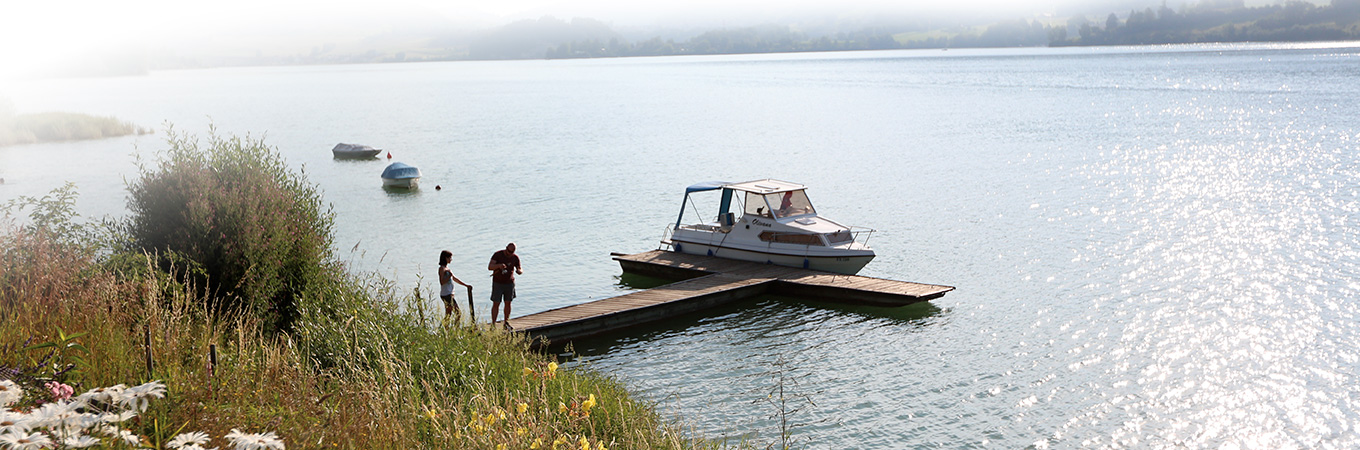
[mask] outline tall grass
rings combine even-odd
[[[81,389],[162,379],[170,395],[133,423],[130,429],[154,442],[164,442],[180,429],[201,430],[220,437],[233,428],[277,431],[292,448],[517,448],[552,448],[555,440],[580,449],[583,437],[591,448],[688,448],[705,445],[685,438],[646,405],[634,400],[618,381],[580,370],[549,370],[553,357],[529,351],[523,337],[500,332],[420,323],[420,306],[383,288],[369,295],[338,291],[324,301],[333,307],[328,318],[307,308],[294,335],[268,335],[258,319],[242,314],[216,317],[206,309],[198,291],[155,268],[154,258],[145,258],[146,270],[130,275],[56,243],[41,235],[12,229],[0,237],[0,268],[5,288],[0,294],[0,343],[56,341],[58,333],[87,333],[78,340],[87,350],[82,371],[56,374],[68,361],[57,358],[46,368],[31,372],[32,384],[56,379]],[[18,368],[47,354],[12,346],[0,353],[0,368]],[[217,365],[209,365],[214,348]]]
[[[54,219],[20,228],[0,223],[0,378],[23,382],[33,395],[47,395],[38,387],[51,380],[71,384],[78,390],[159,380],[168,386],[168,396],[127,425],[156,449],[181,430],[201,430],[220,437],[233,428],[276,431],[291,448],[362,449],[461,448],[483,449],[561,448],[698,448],[712,445],[686,438],[645,404],[634,400],[619,382],[584,369],[558,370],[553,356],[531,351],[524,337],[494,330],[444,326],[429,318],[440,316],[426,301],[377,276],[352,275],[325,259],[306,269],[321,274],[295,293],[296,315],[289,329],[273,327],[269,315],[252,308],[221,309],[221,290],[203,288],[204,278],[180,265],[207,266],[180,250],[127,247],[126,251],[110,254],[79,242],[98,232],[53,232],[90,225],[72,225],[62,195],[30,200],[32,213],[45,212]],[[249,303],[261,291],[233,292]],[[28,349],[35,342],[61,342],[55,347]],[[241,140],[211,140],[212,145],[236,146]],[[246,263],[258,264],[255,253],[245,253]],[[262,235],[243,233],[230,238],[255,239]],[[161,199],[169,194],[148,192]]]
[[[112,117],[63,112],[41,113],[13,115],[0,114],[0,146],[62,141],[95,139],[136,134],[147,134],[152,131]]]

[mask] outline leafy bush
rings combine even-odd
[[[209,308],[215,312],[240,312],[262,318],[276,330],[287,331],[296,317],[297,300],[305,293],[327,282],[330,273],[339,271],[331,257],[333,214],[322,206],[320,192],[300,173],[293,173],[273,149],[257,139],[232,136],[224,138],[211,131],[206,146],[201,147],[195,138],[168,130],[168,148],[153,167],[141,166],[141,176],[130,183],[128,234],[133,249],[162,254],[175,254],[194,262],[200,273],[185,273],[213,299]],[[163,269],[169,270],[172,262],[162,260]]]

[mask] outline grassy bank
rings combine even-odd
[[[433,303],[378,277],[349,274],[329,257],[329,235],[319,255],[300,255],[317,244],[306,233],[330,233],[328,212],[313,205],[260,205],[258,201],[316,201],[303,194],[312,188],[257,140],[212,138],[204,149],[185,137],[171,137],[172,151],[131,186],[134,217],[127,222],[94,226],[75,223],[73,191],[62,189],[43,199],[23,199],[7,208],[9,214],[30,213],[30,225],[0,228],[0,377],[23,385],[26,397],[12,408],[18,412],[58,400],[49,383],[69,384],[77,394],[98,387],[161,380],[167,387],[167,396],[125,424],[149,448],[161,448],[181,431],[197,431],[220,437],[235,429],[276,432],[290,448],[361,449],[436,448],[515,449],[699,448],[711,445],[686,439],[647,405],[633,399],[618,381],[587,370],[560,370],[553,356],[531,351],[522,337],[497,331],[441,325]],[[171,227],[164,246],[149,246],[147,226]],[[162,192],[178,180],[206,184],[200,192]],[[204,256],[239,250],[239,256],[212,263]],[[136,217],[177,209],[182,213],[139,222]],[[285,216],[289,220],[271,221],[257,216]],[[321,261],[310,267],[298,267],[298,261]]]
[[[110,117],[74,113],[56,112],[10,115],[0,114],[0,146],[63,141],[94,139],[139,134],[149,134],[151,130]]]

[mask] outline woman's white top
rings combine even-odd
[[[440,270],[441,286],[440,295],[441,297],[445,296],[452,295],[454,291],[454,286],[451,274],[447,283],[443,283],[443,271],[448,270],[447,268],[442,268],[441,266]]]

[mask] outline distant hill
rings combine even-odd
[[[1212,42],[1352,40],[1360,38],[1360,0],[1332,0],[1331,4],[1322,6],[1300,1],[1289,1],[1283,4],[1246,7],[1242,0],[1205,0],[1191,7],[1185,7],[1178,11],[1163,5],[1157,9],[1133,10],[1121,17],[1113,12],[1100,23],[1078,23],[1075,35],[1070,37],[1061,32],[1053,35],[1049,45],[1133,45]]]
[[[366,35],[356,34],[313,44],[271,47],[239,40],[220,47],[175,51],[149,51],[129,57],[110,55],[82,59],[81,68],[60,70],[58,74],[95,76],[144,73],[151,70],[229,66],[335,64],[467,60],[547,59],[929,48],[1122,45],[1218,42],[1349,40],[1360,39],[1360,0],[1333,0],[1325,6],[1296,0],[1275,4],[1250,6],[1242,0],[1204,0],[1173,9],[1164,2],[1158,7],[1133,7],[1126,12],[1112,12],[1103,17],[1038,15],[982,25],[920,15],[890,14],[867,18],[863,14],[796,19],[762,25],[712,29],[654,30],[626,29],[626,36],[609,23],[587,18],[559,19],[552,16],[523,20],[479,31],[452,23],[434,23],[416,27],[388,26]],[[1106,4],[1146,5],[1148,0],[1120,0]]]
[[[1127,45],[1215,42],[1360,40],[1360,0],[1333,0],[1331,4],[1322,6],[1295,0],[1280,4],[1249,7],[1241,0],[1204,0],[1192,6],[1183,6],[1179,11],[1163,5],[1156,9],[1131,10],[1124,16],[1112,12],[1101,22],[1094,22],[1081,15],[1068,19],[1019,19],[999,22],[986,27],[922,30],[912,25],[871,27],[851,32],[841,32],[814,37],[797,31],[792,26],[770,25],[709,31],[684,41],[651,39],[630,43],[615,37],[574,40],[551,47],[542,57],[562,58],[757,53],[915,48]],[[607,36],[606,28],[595,32]]]

